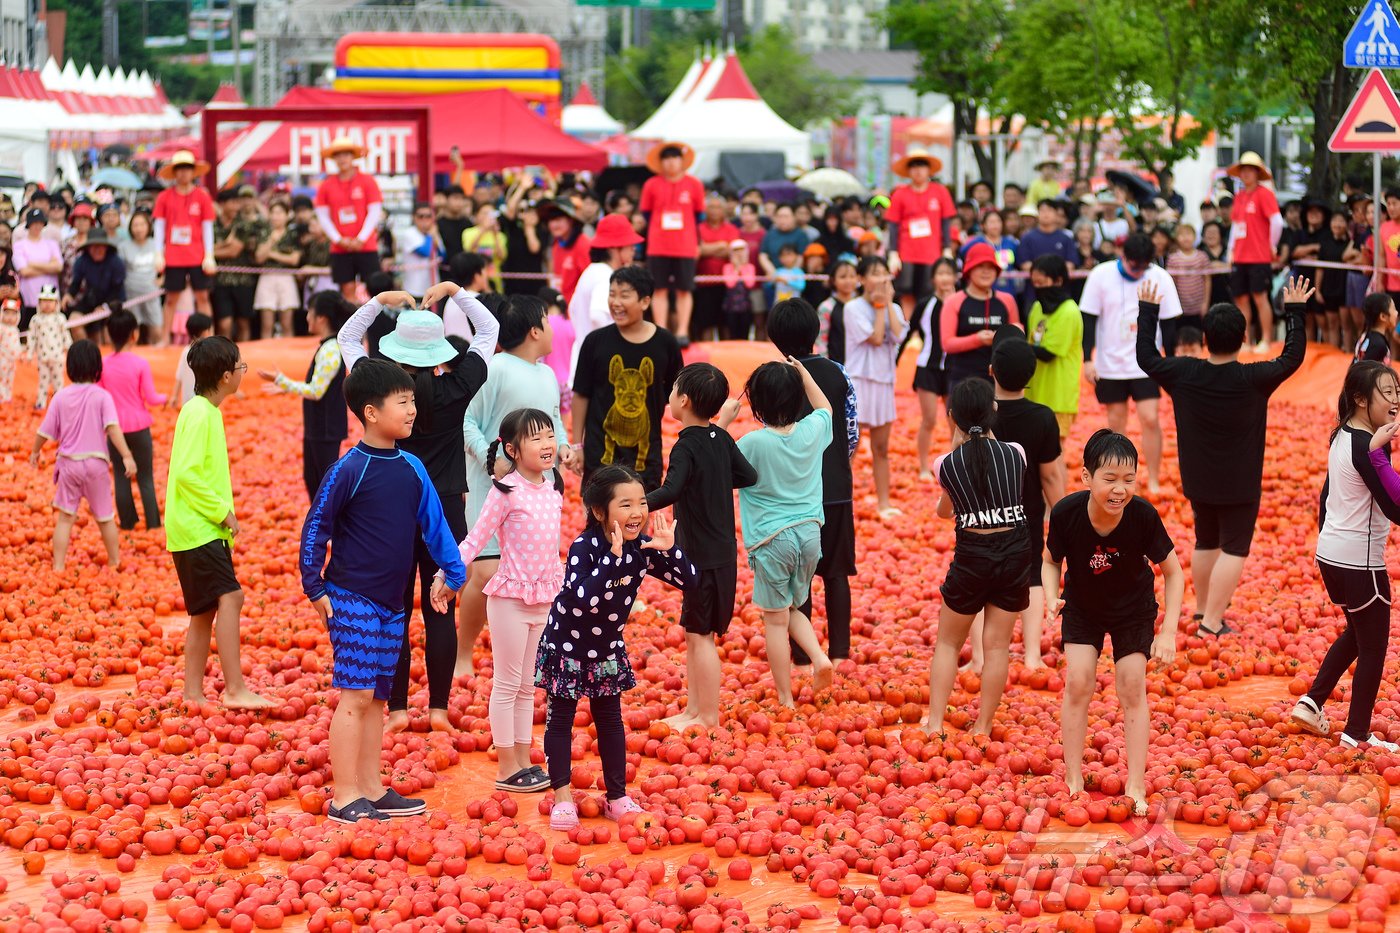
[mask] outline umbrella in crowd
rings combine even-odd
[[[130,190],[136,190],[142,188],[142,179],[133,172],[126,168],[118,166],[106,166],[93,173],[91,180],[93,185],[100,185],[105,184],[117,189]]]
[[[806,173],[797,179],[797,186],[819,197],[828,200],[840,197],[854,196],[863,198],[868,195],[868,188],[848,172],[837,168],[823,167]]]
[[[1108,170],[1104,175],[1110,185],[1125,189],[1136,202],[1140,203],[1157,197],[1158,191],[1156,187],[1145,179],[1133,173],[1117,170]]]

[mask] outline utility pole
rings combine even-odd
[[[241,99],[243,95],[241,51],[241,35],[240,4],[239,0],[230,0],[230,23],[232,46],[234,57],[234,84]]]
[[[103,0],[102,11],[102,39],[103,61],[108,68],[114,69],[120,65],[120,59],[118,45],[118,13],[116,0]]]

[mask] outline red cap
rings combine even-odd
[[[620,214],[614,213],[605,216],[598,221],[595,234],[590,245],[595,248],[618,248],[643,243],[643,238],[637,234],[628,218]]]
[[[1002,268],[997,258],[995,249],[988,242],[978,242],[970,247],[963,262],[963,274],[965,278],[977,265],[990,264],[1000,272]]]
[[[70,217],[74,218],[79,217],[83,217],[94,218],[94,212],[92,204],[85,202],[74,205]]]

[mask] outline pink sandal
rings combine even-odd
[[[579,826],[578,812],[574,803],[561,801],[555,803],[551,809],[550,816],[550,830],[567,831]]]

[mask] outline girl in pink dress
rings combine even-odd
[[[477,520],[459,547],[463,562],[469,565],[495,535],[500,540],[500,566],[485,587],[494,669],[489,709],[492,737],[498,753],[497,790],[526,793],[541,792],[549,786],[548,776],[530,762],[534,708],[536,655],[551,605],[564,580],[559,549],[563,483],[555,465],[556,439],[551,415],[536,409],[517,409],[502,419],[499,438],[488,448],[487,471],[496,477]]]

